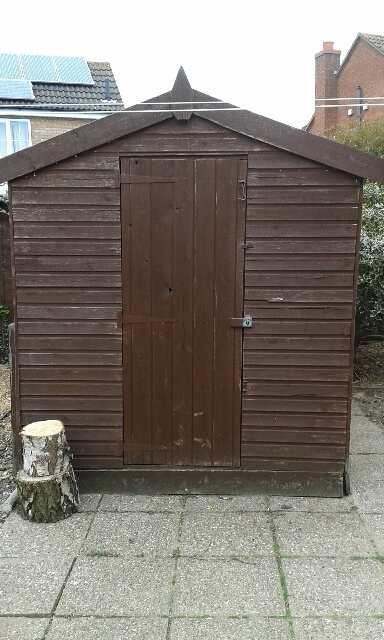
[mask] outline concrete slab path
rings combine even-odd
[[[358,404],[354,404],[351,467],[352,495],[341,499],[301,498],[261,496],[175,496],[82,495],[82,511],[63,522],[38,525],[26,522],[15,513],[11,514],[0,528],[0,640],[173,640],[382,640],[384,636],[384,435],[382,428],[363,416]]]

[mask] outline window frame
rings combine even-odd
[[[0,156],[0,157],[6,157],[14,153],[12,150],[11,122],[23,122],[27,124],[28,128],[28,143],[27,147],[22,148],[27,148],[32,145],[31,138],[31,124],[30,119],[24,118],[14,118],[10,117],[6,118],[2,117],[0,113],[0,124],[4,122],[6,129],[6,152],[5,156]]]

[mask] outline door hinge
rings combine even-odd
[[[242,381],[242,393],[245,394],[247,393],[248,380],[244,379]]]
[[[253,320],[251,316],[245,316],[241,318],[231,318],[230,321],[230,326],[235,327],[244,328],[248,328],[252,327],[252,322]]]

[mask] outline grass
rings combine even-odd
[[[103,550],[95,549],[90,549],[86,554],[87,557],[119,557],[119,554],[115,552],[111,552]]]

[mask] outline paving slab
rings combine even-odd
[[[363,411],[360,404],[359,403],[356,399],[353,399],[351,405],[351,414],[355,419],[355,416],[360,416],[364,415]],[[356,392],[355,390],[355,393],[359,393],[358,391]]]
[[[383,431],[374,423],[365,416],[355,416],[353,419],[353,428],[351,431],[350,450],[352,454],[376,454],[380,453],[384,454],[384,442]]]
[[[232,511],[267,511],[267,501],[265,496],[261,495],[251,496],[253,495],[241,496],[211,495],[191,495],[186,498],[186,503],[185,508],[187,512],[192,511]]]
[[[50,622],[50,618],[36,618],[14,617],[6,617],[4,618],[0,618],[0,640],[45,640],[45,634]]]
[[[22,519],[16,512],[12,512],[3,525],[0,541],[0,557],[15,557],[48,556],[60,554],[70,554],[74,556],[79,552],[80,548],[86,537],[92,517],[91,514],[75,514],[64,520],[54,523],[35,523]]]
[[[271,558],[257,558],[248,561],[224,560],[218,560],[208,559],[204,560],[180,558],[178,564],[174,598],[172,612],[173,616],[245,616],[249,615],[276,616],[284,616],[285,610],[276,561]]]
[[[26,558],[0,558],[0,616],[13,615],[27,616],[32,615],[37,617],[51,614],[72,564],[73,558],[56,554],[47,556]]]
[[[100,552],[114,553],[123,557],[132,556],[172,557],[176,552],[178,545],[178,533],[180,516],[178,512],[169,514],[159,513],[146,513],[132,512],[130,513],[97,513],[91,527],[85,544],[82,551],[85,554]]]
[[[55,617],[45,640],[62,640],[66,638],[74,640],[165,640],[167,632],[168,623],[167,619],[103,618],[88,617],[80,618],[69,618]]]
[[[273,539],[269,521],[269,515],[263,512],[249,513],[237,512],[233,513],[217,511],[210,511],[206,512],[192,512],[185,514],[180,541],[180,555],[200,557],[227,557],[231,555],[242,556],[273,555]]]
[[[292,511],[301,512],[311,512],[315,513],[328,512],[333,513],[353,511],[356,511],[356,506],[351,496],[346,496],[339,498],[296,497],[291,497],[269,496],[268,498],[270,511],[282,511],[287,512]]]
[[[155,617],[167,615],[169,611],[174,565],[174,559],[151,560],[136,558],[90,557],[82,557],[77,560],[66,585],[56,611],[56,615],[73,616],[100,616],[104,617],[119,616],[150,616]]]
[[[96,511],[101,500],[102,494],[80,494],[80,505],[79,512],[92,512]]]
[[[382,640],[384,636],[384,620],[373,619],[369,618],[348,618],[335,620],[325,619],[293,619],[293,625],[295,636],[295,640]]]
[[[351,455],[350,460],[351,474],[351,491],[353,501],[359,511],[367,513],[375,512],[384,513],[384,455],[379,454],[373,455]]]
[[[292,513],[275,512],[273,516],[280,550],[282,555],[305,556],[374,556],[376,552],[369,535],[360,518],[356,512],[346,513]]]
[[[130,511],[151,512],[149,511],[159,512],[166,511],[164,512],[182,511],[184,508],[185,496],[173,495],[134,495],[126,494],[118,495],[104,494],[99,506],[99,511],[114,511],[121,512]]]
[[[384,514],[362,514],[362,518],[368,531],[372,537],[375,546],[379,554],[384,555]]]
[[[172,620],[171,627],[170,640],[289,640],[290,637],[288,621],[270,618],[230,619],[229,618],[223,619],[207,618],[205,619],[178,619]]]
[[[374,559],[309,558],[305,559],[283,558],[282,564],[288,591],[291,612],[294,617],[321,616],[319,617],[346,616],[376,616],[384,614],[383,586],[384,582],[384,564]]]

